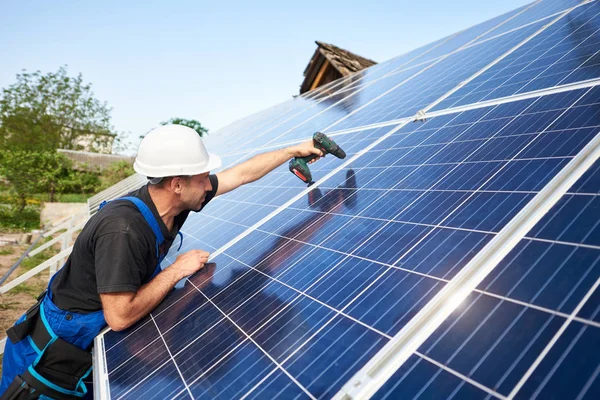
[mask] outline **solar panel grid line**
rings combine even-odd
[[[494,66],[534,38],[567,15],[577,7],[573,7],[566,10],[561,13],[555,18],[547,24],[543,26],[538,30],[523,40],[515,46],[474,74],[461,82],[452,89],[432,103],[423,109],[425,113],[433,108],[454,93]]]
[[[499,295],[482,289],[474,289],[473,292],[478,293],[504,301],[509,302],[540,311],[567,319],[571,315],[566,313],[537,305],[529,302],[521,301],[517,299],[506,296]],[[574,320],[583,324],[592,326],[600,328],[600,323],[592,320],[575,316]]]
[[[238,400],[244,400],[254,393],[256,389],[258,389],[263,383],[267,381],[267,380],[271,375],[279,370],[277,367],[273,369],[272,368],[271,372],[266,375],[259,381],[247,392]],[[280,391],[274,398],[278,398],[281,393]]]
[[[600,277],[589,290],[570,315],[543,350],[536,359],[535,361],[519,381],[510,393],[507,399],[513,399],[522,387],[555,344],[574,319],[577,314],[600,285]],[[535,393],[539,393],[544,385],[542,383]],[[549,374],[546,378],[547,381],[553,374]],[[559,362],[555,365],[558,366]]]
[[[501,22],[497,25],[468,42],[461,47],[433,58],[422,61],[417,64],[410,65],[411,62],[416,60],[421,57],[434,50],[438,47],[446,43],[450,40],[465,32],[470,28],[460,31],[453,35],[447,37],[445,41],[439,43],[435,46],[391,71],[375,80],[374,82],[381,80],[413,68],[425,65],[433,61],[439,60],[469,47],[492,40],[496,38],[513,32],[527,26],[532,25],[550,17],[546,17],[523,25],[507,31],[495,36],[490,37],[481,41],[477,40],[517,17],[542,0],[539,0],[530,4],[529,7]]]
[[[466,296],[482,281],[497,264],[548,211],[572,185],[600,156],[600,134],[597,134],[517,215],[453,278],[452,282],[444,287],[376,356],[371,359],[363,369],[352,378],[334,398],[340,399],[346,396],[353,398],[367,398],[373,395],[379,388],[396,370],[437,328]],[[585,96],[587,92],[576,100],[572,106]],[[524,152],[524,147],[517,154]],[[394,364],[390,365],[393,359]]]
[[[528,190],[502,190],[484,189],[479,191],[479,193],[502,194],[511,194],[515,193],[520,194],[536,194],[540,191]],[[392,192],[406,192],[413,191],[420,192],[428,190],[426,189],[416,188],[412,189],[400,188],[389,189],[372,187],[374,188],[365,188],[360,190],[379,192],[383,192],[387,191]],[[452,193],[467,193],[472,191],[468,189],[458,189],[454,190],[450,189],[430,189],[429,192]],[[268,206],[263,204],[249,201],[245,201],[234,199],[223,199],[224,201],[245,204]],[[575,192],[567,192],[566,195],[579,196],[593,196],[597,193]],[[275,186],[263,185],[257,185],[256,188],[272,188]],[[324,185],[319,186],[322,189],[333,189],[336,187]],[[363,167],[357,168],[354,170],[370,169],[374,169],[377,167]],[[299,208],[293,207],[288,207],[291,209],[301,210]],[[317,209],[315,212],[319,212]]]
[[[548,243],[565,245],[584,248],[600,250],[600,246],[590,244],[580,243],[570,242],[559,240],[555,240],[540,238],[536,238],[525,236],[524,239],[528,239],[530,240]]]
[[[355,92],[332,104],[326,108],[311,116],[303,120],[299,123],[279,134],[267,142],[267,146],[273,143],[281,143],[280,137],[281,138],[298,128],[302,126],[330,110],[349,98],[354,96],[360,93],[363,89],[372,85],[378,81],[373,81],[361,88],[355,91]],[[248,143],[256,139],[253,138],[243,144]],[[327,128],[321,130],[326,132]],[[334,95],[330,96],[333,97]]]
[[[417,351],[415,351],[415,354],[431,364],[433,364],[442,370],[446,371],[466,382],[486,392],[490,395],[503,400],[507,400],[507,397],[504,396],[490,388],[474,380],[469,377],[464,375],[457,371]],[[421,392],[414,397],[419,397],[420,393],[421,393],[427,388],[424,386]],[[433,382],[433,381],[437,375],[434,375],[429,382]]]
[[[355,109],[349,113],[345,116],[332,123],[323,129],[323,132],[336,132],[330,130],[339,123],[347,119],[383,97],[392,92],[406,83],[412,80],[416,77],[422,74],[444,60],[455,52],[444,55],[437,60],[433,62],[426,67],[411,75],[397,84],[393,86],[389,89],[380,94],[361,106]],[[274,141],[279,138],[278,137],[271,140]],[[372,126],[376,126],[378,124],[371,124]],[[404,122],[405,119],[399,119]],[[414,116],[412,119],[415,120]],[[456,52],[461,51],[457,50]]]
[[[386,222],[397,222],[405,224],[431,228],[437,228],[461,231],[474,233],[491,234],[496,234],[497,232],[483,230],[441,225],[410,221],[398,219],[390,219],[358,215],[354,218],[373,221]],[[334,252],[337,252],[341,254],[348,254],[341,251],[316,244],[302,241],[297,239],[279,235],[275,233],[264,230],[260,228],[255,228],[256,231],[265,233],[270,235],[277,236],[299,242],[308,245]],[[346,216],[348,215],[332,212],[326,212],[315,210],[312,213],[319,214],[324,214],[338,216]],[[234,222],[223,219],[217,217],[211,216],[213,219],[239,225],[244,227],[248,227],[247,225]],[[353,254],[349,254],[353,257],[360,258],[373,262],[379,262],[379,261],[366,258]],[[288,207],[289,210],[306,211],[303,209],[292,207]],[[383,263],[381,265],[392,266],[394,264]],[[239,201],[231,200],[232,202],[247,203]],[[339,231],[337,231],[328,236],[329,238]],[[535,238],[531,240],[540,240]],[[323,240],[324,243],[327,240]]]
[[[572,5],[571,7],[566,7],[554,13],[528,22],[524,24],[518,26],[507,31],[502,32],[494,36],[487,37],[484,39],[474,44],[484,43],[488,41],[506,34],[534,24],[542,21],[550,19],[559,15],[570,9],[576,9],[592,1],[597,1],[595,0],[581,0],[579,4]],[[540,4],[543,4],[544,0],[531,5],[527,10],[528,10]],[[522,13],[515,15],[512,19],[519,17]],[[506,21],[507,23],[511,21]]]
[[[188,385],[182,373],[167,344],[162,333],[159,328],[152,314],[150,314],[150,318],[157,330],[159,334],[159,336],[163,343],[169,355],[170,359],[170,360],[174,365],[190,397],[192,399],[194,398]]]
[[[281,371],[304,392],[312,399],[315,400],[317,399],[303,386],[286,370],[282,367],[283,366],[279,363],[266,351],[234,321],[233,321],[229,315],[222,310],[209,298],[192,282],[190,282],[196,289],[210,304],[221,312],[223,316],[231,322],[242,334],[246,336],[246,340],[252,342],[257,348],[261,350],[263,354],[267,356],[273,364],[277,366]],[[216,362],[215,365],[219,365]]]
[[[454,113],[466,110],[472,110],[492,106],[490,105],[504,104],[516,101],[529,99],[544,96],[568,92],[575,90],[593,87],[600,85],[600,78],[595,78],[589,80],[536,90],[530,92],[522,93],[490,100],[473,103],[463,106],[459,106],[437,111],[432,111],[425,114],[425,118],[430,118]]]
[[[583,397],[587,392],[593,383],[597,378],[600,374],[600,365],[594,372],[592,376],[589,378],[581,392],[576,399],[576,400],[580,400],[584,398]]]
[[[555,87],[540,89],[532,91],[469,104],[438,110],[426,112],[422,115],[418,115],[406,117],[345,129],[331,131],[327,132],[328,136],[336,137],[338,135],[353,133],[366,129],[373,129],[386,127],[408,122],[416,121],[420,121],[435,117],[442,116],[504,104],[560,93],[569,92],[575,90],[588,88],[600,85],[600,78],[595,78],[589,80],[561,85]]]

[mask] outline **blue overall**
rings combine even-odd
[[[49,283],[47,292],[40,306],[40,316],[53,342],[58,337],[82,349],[89,349],[98,333],[107,325],[102,310],[86,314],[63,311],[56,306],[52,300],[51,279]],[[16,376],[21,374],[27,370],[37,379],[53,389],[65,394],[82,398],[88,391],[82,380],[90,374],[92,367],[79,382],[76,391],[70,391],[62,388],[48,381],[37,373],[33,367],[37,365],[45,349],[38,349],[31,337],[27,335],[27,340],[22,340],[14,344],[9,339],[6,342],[3,360],[2,379],[0,383],[0,396],[4,393]],[[115,200],[127,200],[133,202],[155,234],[157,256],[159,260],[151,279],[155,277],[161,270],[160,264],[164,257],[159,252],[159,247],[164,241],[164,237],[161,231],[160,226],[151,211],[141,199],[134,197],[123,197]],[[26,319],[25,314],[18,319],[15,326]],[[101,209],[107,202],[103,202],[100,206]],[[49,398],[45,396],[41,398]]]

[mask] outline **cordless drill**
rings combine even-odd
[[[304,182],[308,184],[312,183],[312,176],[307,163],[320,156],[314,154],[306,157],[296,157],[289,161],[289,170]],[[321,132],[316,132],[313,136],[313,140],[314,146],[323,152],[323,154],[332,154],[338,158],[343,159],[346,157],[346,153],[331,139]]]

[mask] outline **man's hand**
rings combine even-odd
[[[208,261],[210,253],[206,251],[202,250],[191,250],[177,257],[176,260],[168,269],[174,269],[180,274],[178,280],[180,280],[193,274],[202,268]]]
[[[312,139],[294,146],[289,147],[286,149],[290,152],[291,158],[296,157],[305,157],[314,154],[319,156],[319,158],[316,158],[308,163],[311,164],[318,160],[321,157],[325,156],[322,151],[315,147]]]

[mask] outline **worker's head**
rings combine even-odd
[[[221,160],[218,156],[208,153],[198,133],[191,128],[180,125],[165,125],[157,128],[148,133],[141,142],[134,165],[134,170],[140,174],[147,176],[151,184],[168,187],[176,191],[184,203],[190,202],[195,203],[202,199],[206,191],[211,190],[210,182],[208,178],[209,171],[213,170],[221,166]],[[190,204],[189,209],[198,209],[200,205]]]

